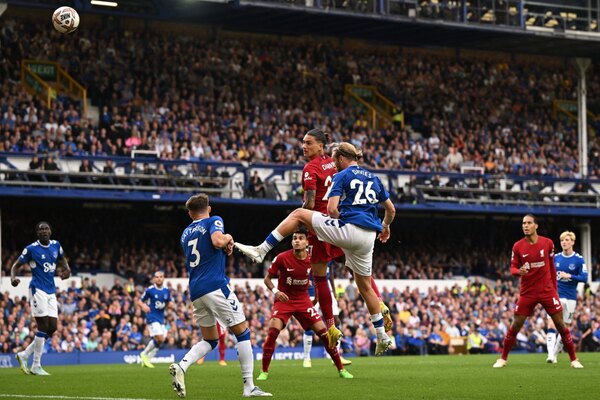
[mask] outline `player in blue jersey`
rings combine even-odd
[[[138,304],[146,314],[146,319],[150,334],[152,338],[140,355],[141,365],[150,368],[154,368],[151,361],[166,338],[166,329],[164,325],[164,315],[171,298],[170,292],[168,288],[163,287],[164,274],[161,270],[154,273],[153,281],[153,285],[147,288],[140,300],[138,300]]]
[[[224,327],[229,328],[235,335],[238,342],[236,346],[241,367],[244,384],[243,397],[266,397],[272,395],[253,385],[253,375],[254,358],[250,340],[250,332],[242,306],[229,284],[229,279],[225,272],[226,258],[232,253],[234,242],[232,236],[224,233],[224,224],[222,218],[217,216],[210,217],[211,209],[208,196],[204,194],[198,194],[189,198],[185,205],[193,222],[181,234],[181,245],[185,254],[189,280],[189,290],[196,322],[200,327],[203,339],[194,345],[180,362],[171,364],[169,370],[173,378],[172,385],[179,397],[186,397],[185,374],[188,368],[216,347],[218,343],[217,321]]]
[[[330,261],[327,265],[326,274],[330,295],[332,299],[332,310],[335,326],[341,330],[341,322],[339,316],[339,309],[336,297],[334,291],[334,279],[333,268],[334,262]],[[312,368],[311,354],[314,332],[311,330],[305,330],[303,337],[303,348],[304,352],[303,365],[304,368]],[[316,296],[315,289],[315,284],[312,272],[310,276],[311,283],[308,289],[308,294],[316,309],[321,312],[320,305]],[[343,365],[351,365],[352,361],[344,358],[342,354],[340,342],[338,342],[337,346],[341,361]]]
[[[335,145],[332,156],[338,170],[326,195],[328,199],[328,215],[302,208],[294,210],[267,238],[260,246],[251,246],[234,243],[239,250],[256,262],[262,261],[267,253],[284,238],[296,231],[299,225],[304,225],[316,233],[318,238],[341,248],[346,256],[346,266],[352,270],[360,293],[364,299],[377,333],[376,355],[382,355],[390,346],[392,342],[385,332],[379,299],[371,287],[373,247],[377,236],[382,243],[387,242],[390,236],[390,225],[395,217],[395,209],[388,193],[377,176],[359,166],[358,162],[362,157],[362,152],[356,149],[354,145],[346,142]],[[383,205],[386,212],[382,222],[378,216],[378,203]]]
[[[559,299],[563,308],[563,318],[566,325],[571,324],[576,307],[577,295],[577,287],[580,282],[585,283],[588,278],[588,272],[584,258],[573,250],[576,238],[576,235],[570,231],[565,231],[560,236],[560,241],[563,251],[555,255],[554,260],[557,276],[558,291]],[[545,362],[552,363],[557,363],[557,356],[562,349],[562,341],[561,336],[556,334],[556,329],[550,317],[548,321],[547,346],[548,357]]]
[[[32,279],[29,286],[30,302],[32,313],[36,320],[37,328],[33,342],[24,350],[18,353],[16,357],[24,374],[41,375],[50,375],[41,366],[41,357],[46,339],[50,338],[57,329],[58,313],[56,290],[54,279],[55,271],[63,280],[70,278],[70,269],[59,241],[51,240],[51,226],[46,222],[39,222],[36,226],[37,241],[32,243],[25,248],[11,269],[11,283],[13,287],[19,286],[20,281],[16,276],[20,269],[26,265],[31,269]],[[33,353],[33,360],[31,369],[28,368],[28,359]]]

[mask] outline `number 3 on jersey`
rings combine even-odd
[[[200,262],[200,253],[197,248],[198,238],[188,241],[187,246],[192,248],[191,252],[194,257],[195,257],[193,261],[190,262],[190,268],[193,268],[198,266]]]

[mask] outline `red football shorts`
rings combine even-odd
[[[286,304],[276,300],[271,317],[281,319],[285,326],[290,318],[294,316],[298,321],[304,330],[310,329],[314,324],[322,320],[320,315],[316,309],[308,296],[304,299],[290,299]]]
[[[559,299],[558,294],[555,293],[540,297],[536,296],[537,297],[520,296],[514,310],[514,313],[519,315],[528,316],[532,315],[533,310],[538,303],[541,304],[548,314],[548,315],[552,315],[559,312],[563,312],[563,308]]]
[[[311,233],[308,238],[309,244],[309,252],[311,259],[311,263],[326,263],[330,261],[339,259],[340,257],[344,256],[343,250],[338,247],[326,242],[319,240],[316,235]]]

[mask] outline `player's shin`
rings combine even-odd
[[[44,332],[37,331],[35,335],[34,341],[33,352],[33,358],[32,369],[41,365],[41,358],[44,346],[46,339],[48,339],[48,335]]]
[[[197,362],[201,358],[205,356],[213,349],[217,346],[218,340],[203,340],[192,346],[192,347],[179,363],[179,365],[185,373],[189,367]]]
[[[327,331],[324,329],[316,333],[321,339],[323,343],[326,350],[331,357],[335,364],[337,369],[340,370],[344,369],[337,347],[333,346],[330,346],[327,334]]]
[[[279,335],[280,331],[279,329],[272,327],[269,330],[267,338],[263,346],[262,371],[264,372],[268,372],[274,351],[275,350],[276,340]]]
[[[304,360],[310,360],[310,356],[312,348],[313,338],[313,334],[315,333],[311,330],[307,330],[304,332],[303,339]]]
[[[250,340],[250,331],[247,327],[241,334],[236,336],[238,342],[236,346],[238,354],[244,386],[244,394],[254,389],[253,376],[253,372],[254,358]]]
[[[150,359],[152,356],[152,352],[156,349],[157,349],[156,343],[154,339],[151,339],[143,351],[142,354],[147,355]]]
[[[564,348],[568,353],[571,361],[573,361],[577,359],[575,352],[575,349],[572,337],[570,333],[570,330],[566,327],[564,327],[560,332],[559,330],[560,336],[561,336]]]
[[[374,276],[371,276],[370,281],[371,287],[373,290],[378,299],[382,299],[382,297],[377,285],[373,277]]]
[[[502,356],[500,357],[504,360],[508,360],[507,359],[509,352],[512,348],[516,342],[516,337],[518,333],[518,332],[513,331],[513,327],[510,327],[507,332],[505,338],[503,342]]]
[[[258,249],[260,253],[264,255],[268,253],[271,249],[281,242],[284,238],[277,230],[273,230],[265,240],[265,241],[258,246]]]
[[[548,329],[547,338],[547,347],[548,359],[551,360],[556,356],[555,347],[557,337],[556,332],[554,329]]]
[[[326,276],[314,276],[315,285],[315,289],[318,300],[323,314],[323,318],[328,328],[334,325],[333,306],[333,302],[331,294],[328,280]]]

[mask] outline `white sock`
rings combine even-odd
[[[562,337],[558,334],[556,335],[556,339],[554,347],[554,357],[557,357],[560,352],[562,351],[563,347]]]
[[[307,335],[305,332],[303,336],[304,356],[305,361],[306,360],[310,360],[311,358],[311,352],[313,339],[312,335]]]
[[[207,341],[202,340],[193,346],[192,347],[179,363],[179,365],[185,373],[189,367],[210,352],[212,349],[211,345]]]
[[[254,360],[253,351],[251,345],[250,340],[243,340],[236,345],[239,360],[241,368],[242,377],[244,382],[244,393],[249,393],[253,388],[254,390],[253,375]]]
[[[152,359],[156,354],[158,352],[159,348],[156,347],[150,351],[147,355],[150,360],[152,360]]]
[[[381,326],[377,326],[375,325],[379,325],[378,322],[383,320],[383,317],[381,313],[377,313],[379,314],[375,314],[371,315],[371,320],[375,328],[377,335],[378,339],[379,338],[384,334],[385,334],[385,329],[383,323],[384,322],[381,322]]]
[[[32,340],[31,342],[26,349],[21,352],[25,359],[27,359],[33,354],[34,350],[34,346],[35,340]]]
[[[41,358],[44,346],[45,340],[45,338],[37,336],[35,336],[34,341],[34,346],[33,359],[32,368],[39,367],[41,362]]]
[[[551,332],[547,333],[547,350],[548,356],[549,358],[553,358],[555,356],[554,351],[557,334],[554,332]]]
[[[142,354],[146,355],[150,355],[152,351],[156,348],[154,340],[152,339],[147,345],[145,349],[143,350]]]
[[[342,356],[342,351],[341,344],[340,342],[342,341],[338,341],[338,343],[336,347],[340,356],[341,358]]]

